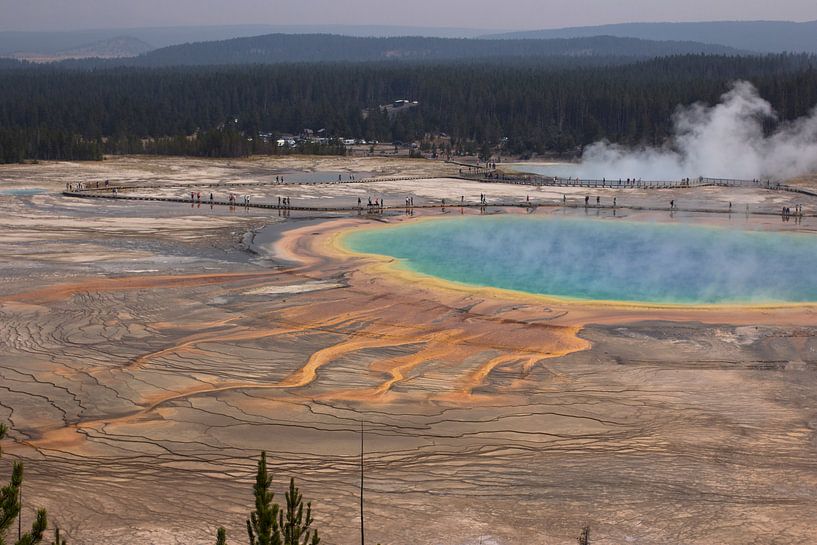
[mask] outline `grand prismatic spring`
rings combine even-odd
[[[817,240],[813,236],[783,233],[748,231],[740,229],[646,222],[507,216],[493,216],[421,221],[406,225],[376,228],[349,233],[342,241],[352,251],[396,257],[401,268],[459,283],[574,299],[676,304],[747,304],[796,303],[817,301],[817,276],[802,272],[817,269]]]
[[[290,476],[297,479],[326,545],[360,544],[361,421],[363,428],[366,544],[574,545],[583,526],[590,526],[592,545],[724,545],[810,543],[817,510],[817,463],[814,452],[817,339],[817,237],[816,198],[758,188],[595,189],[483,183],[458,177],[459,167],[431,161],[340,158],[217,160],[127,157],[86,164],[49,163],[4,167],[0,212],[0,419],[12,425],[2,454],[26,462],[23,529],[41,505],[73,545],[109,543],[212,544],[217,526],[226,526],[230,543],[244,543],[258,453],[266,450],[278,500]],[[251,194],[253,204],[277,204],[279,196],[320,210],[283,210],[209,204],[209,193],[222,202],[230,193]],[[92,188],[85,199],[63,194],[66,176],[89,187],[110,178],[122,188],[117,198]],[[317,181],[374,173],[380,178],[357,184],[308,183],[314,170]],[[809,214],[797,219],[780,217],[779,208],[802,203]],[[369,197],[387,201],[385,211],[364,205]],[[203,202],[189,202],[200,190]]]

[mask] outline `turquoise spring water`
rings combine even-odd
[[[43,189],[0,189],[0,195],[9,196],[32,196],[46,193],[47,191]]]
[[[391,256],[399,259],[401,266],[413,271],[461,283],[578,299],[690,304],[802,302],[817,301],[817,235],[747,231],[738,229],[626,221],[512,216],[491,216],[422,221],[349,233],[343,240],[346,247],[355,252]]]

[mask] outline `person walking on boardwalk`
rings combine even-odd
[[[589,196],[585,196],[585,207],[588,207],[589,203]]]

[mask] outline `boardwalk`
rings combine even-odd
[[[715,208],[654,207],[633,205],[583,204],[579,202],[570,202],[566,203],[559,199],[528,201],[507,201],[484,203],[466,201],[432,202],[418,205],[360,206],[312,206],[292,205],[288,206],[261,202],[242,203],[219,199],[210,199],[193,200],[187,197],[167,197],[144,195],[137,195],[107,191],[83,190],[85,191],[65,191],[61,194],[67,197],[124,201],[145,201],[218,206],[226,206],[234,208],[278,210],[278,211],[315,212],[363,213],[375,215],[387,212],[411,212],[415,210],[434,209],[448,210],[453,209],[477,209],[484,210],[502,208],[519,208],[533,211],[540,207],[547,208],[556,208],[615,211],[620,210],[721,214],[777,216],[781,215],[779,211],[760,210],[742,211],[723,207]],[[803,213],[798,217],[817,217],[816,213]],[[131,191],[132,187],[118,189]]]
[[[537,175],[514,175],[506,174],[500,171],[484,171],[476,173],[462,173],[461,178],[483,183],[498,183],[539,187],[574,187],[593,188],[626,189],[679,189],[701,187],[746,187],[776,189],[777,184],[767,181],[731,179],[709,178],[700,177],[681,180],[646,180],[626,179],[620,180],[567,178],[561,177]]]

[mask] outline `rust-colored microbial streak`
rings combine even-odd
[[[0,302],[8,301],[33,304],[46,304],[61,301],[80,293],[103,292],[115,292],[131,290],[166,289],[194,287],[212,285],[219,285],[234,282],[270,279],[276,276],[276,271],[266,271],[262,272],[197,274],[175,276],[171,275],[141,275],[99,279],[95,278],[76,283],[59,284],[8,296],[0,296]]]

